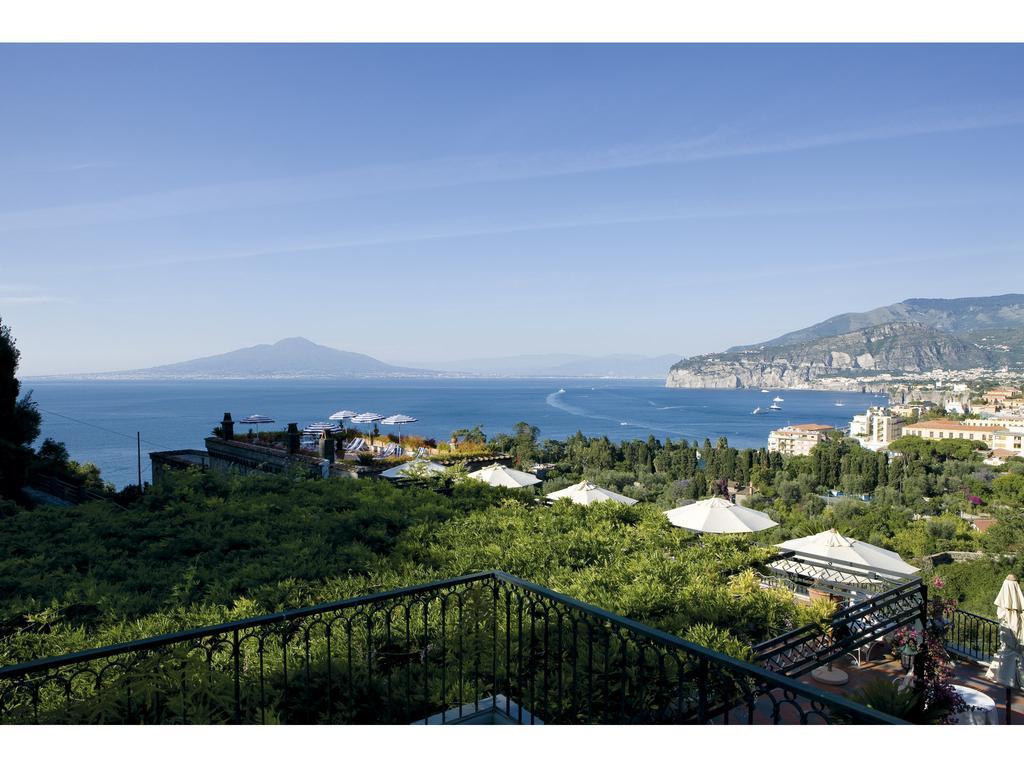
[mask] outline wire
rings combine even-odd
[[[134,440],[138,439],[143,443],[165,450],[174,450],[173,448],[136,436],[126,434],[108,428],[59,413],[40,408],[36,407],[40,412],[59,417],[87,426],[119,436],[126,439]]]

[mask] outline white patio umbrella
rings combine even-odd
[[[253,414],[245,418],[239,420],[239,423],[246,424],[256,424],[256,433],[259,434],[259,425],[262,424],[275,423],[274,419],[268,416],[257,414]]]
[[[386,425],[397,425],[399,429],[398,428],[399,445],[401,442],[401,425],[404,424],[414,423],[418,421],[416,418],[402,414],[396,414],[383,419],[382,419],[380,423]]]
[[[837,561],[845,567],[849,564],[854,566],[856,570],[862,569],[867,573],[877,570],[902,575],[910,575],[920,570],[902,560],[898,553],[857,540],[843,536],[835,529],[830,529],[814,535],[791,540],[775,545],[780,549],[795,552],[826,563]]]
[[[1024,595],[1015,576],[1011,574],[1006,577],[994,602],[1000,622],[999,631],[1000,647],[985,673],[986,678],[995,682],[1007,689],[1006,702],[1006,714],[1008,723],[1010,718],[1012,690],[1024,688],[1024,662],[1021,657],[1024,652]]]
[[[393,467],[381,473],[381,477],[396,479],[413,476],[423,473],[427,475],[434,475],[445,471],[446,467],[441,464],[423,459],[415,459],[415,460]]]
[[[564,489],[547,494],[547,498],[554,500],[566,498],[577,504],[584,505],[604,501],[612,501],[627,505],[637,504],[637,500],[598,486],[591,482],[585,480],[577,484]]]
[[[714,497],[666,511],[665,514],[674,526],[701,533],[750,533],[765,530],[779,525],[766,514],[738,505],[719,497]]]
[[[507,467],[496,463],[468,474],[469,478],[475,479],[496,487],[518,488],[532,486],[542,481],[534,475]]]

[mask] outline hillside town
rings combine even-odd
[[[961,439],[984,443],[985,463],[996,466],[1013,457],[1024,456],[1024,394],[1019,386],[1000,385],[975,394],[965,383],[957,383],[946,389],[915,389],[897,393],[896,401],[887,406],[870,407],[865,413],[856,415],[845,429],[829,425],[811,423],[791,425],[771,431],[768,440],[768,448],[790,456],[808,456],[815,446],[837,433],[844,433],[855,439],[867,450],[887,451],[891,443],[906,435],[928,440]]]

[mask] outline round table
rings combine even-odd
[[[962,698],[967,706],[966,710],[955,716],[957,724],[994,724],[998,722],[997,718],[995,701],[989,696],[981,691],[958,685],[952,686]]]

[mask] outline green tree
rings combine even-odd
[[[27,472],[33,457],[30,445],[39,436],[41,418],[30,392],[22,395],[20,382],[16,377],[20,357],[9,327],[4,325],[0,318],[0,497],[17,498],[26,480]]]

